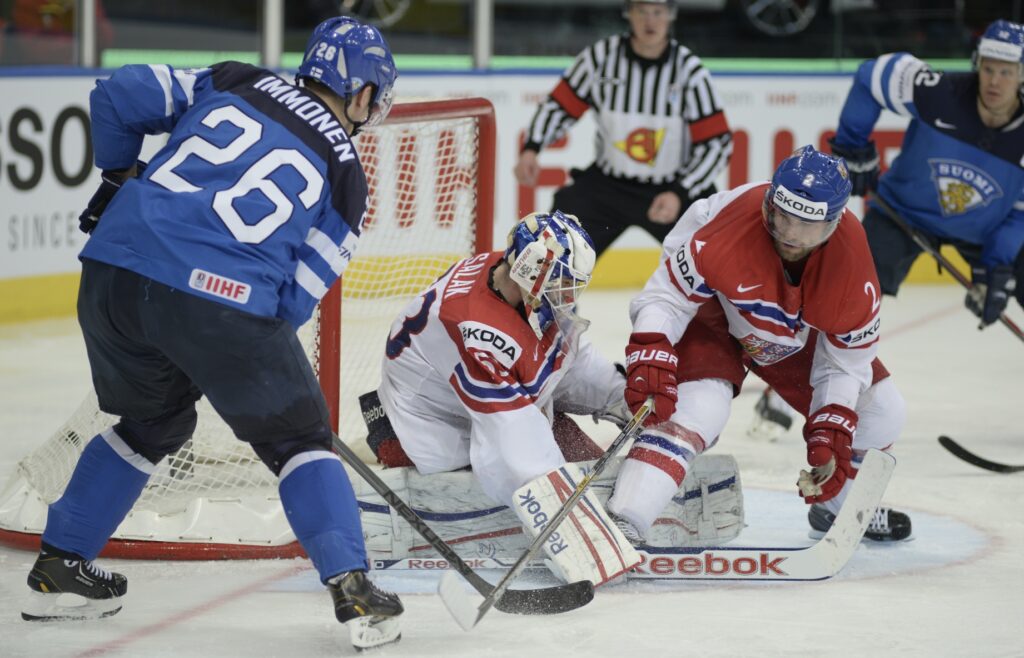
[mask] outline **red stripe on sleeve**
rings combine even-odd
[[[695,144],[706,141],[712,138],[728,133],[729,129],[724,112],[720,112],[693,122],[689,124],[689,129],[692,142]]]
[[[551,93],[551,98],[557,102],[572,118],[577,119],[584,114],[589,107],[588,103],[580,98],[563,78]]]

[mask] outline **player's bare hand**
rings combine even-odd
[[[653,200],[648,210],[647,216],[649,220],[657,224],[667,224],[675,222],[680,217],[681,203],[680,197],[675,193],[668,190],[657,195]]]
[[[537,158],[537,152],[530,150],[524,150],[520,155],[514,169],[514,173],[517,180],[520,185],[531,187],[535,186],[540,172],[540,167]]]

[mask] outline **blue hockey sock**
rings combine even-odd
[[[322,582],[339,573],[355,570],[367,570],[368,566],[358,507],[352,486],[337,456],[327,451],[309,451],[299,453],[290,459],[282,469],[279,489],[282,503],[292,529],[319,573]]]
[[[154,469],[153,464],[131,449],[109,428],[91,440],[83,452],[62,497],[50,505],[46,527],[42,537],[43,542],[65,551],[77,554],[87,560],[95,559],[136,501]]]

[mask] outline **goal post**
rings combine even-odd
[[[369,184],[369,203],[356,253],[344,274],[323,299],[312,319],[298,334],[319,378],[336,432],[366,459],[365,430],[358,404],[358,396],[377,387],[388,329],[403,306],[448,269],[455,260],[493,249],[496,131],[493,105],[481,97],[395,104],[386,121],[356,137],[357,151]],[[276,478],[245,443],[237,440],[204,399],[197,405],[200,420],[192,439],[158,465],[139,499],[101,554],[110,557],[149,559],[242,559],[292,557],[304,554],[289,527],[278,497]],[[19,462],[13,474],[0,474],[0,544],[31,550],[38,548],[49,504],[60,497],[86,443],[117,420],[101,412],[91,390],[76,412],[47,440]]]

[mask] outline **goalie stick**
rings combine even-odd
[[[333,447],[342,459],[354,470],[390,505],[463,577],[483,596],[492,596],[496,589],[474,570],[457,554],[453,548],[437,535],[415,511],[410,507],[365,463],[335,434],[332,438]],[[502,590],[495,605],[499,610],[512,614],[555,614],[575,609],[589,603],[593,596],[593,588],[589,580],[551,587],[528,590]]]
[[[580,479],[573,493],[566,499],[561,508],[536,536],[531,544],[489,594],[485,595],[480,603],[464,589],[453,571],[446,571],[441,578],[438,591],[449,612],[460,626],[467,631],[473,629],[499,598],[508,594],[507,588],[538,552],[543,548],[544,544],[567,516],[585,492],[592,480],[598,476],[616,453],[641,427],[653,408],[654,400],[650,396],[612,442],[590,472]],[[588,585],[587,599],[581,606],[593,598],[593,585],[588,581],[579,581]],[[572,582],[569,586],[580,584]]]
[[[938,441],[941,445],[954,455],[966,462],[987,470],[1000,473],[1012,473],[1024,471],[1024,465],[1009,465],[991,461],[975,454],[960,445],[951,438],[947,436],[939,436]]]
[[[871,200],[898,226],[911,237],[914,242],[924,251],[932,256],[940,266],[948,272],[960,284],[969,291],[973,290],[974,286],[955,266],[923,237],[916,231],[891,207],[876,194]],[[1003,312],[999,317],[1000,322],[1005,326],[1020,340],[1024,342],[1024,331]]]

